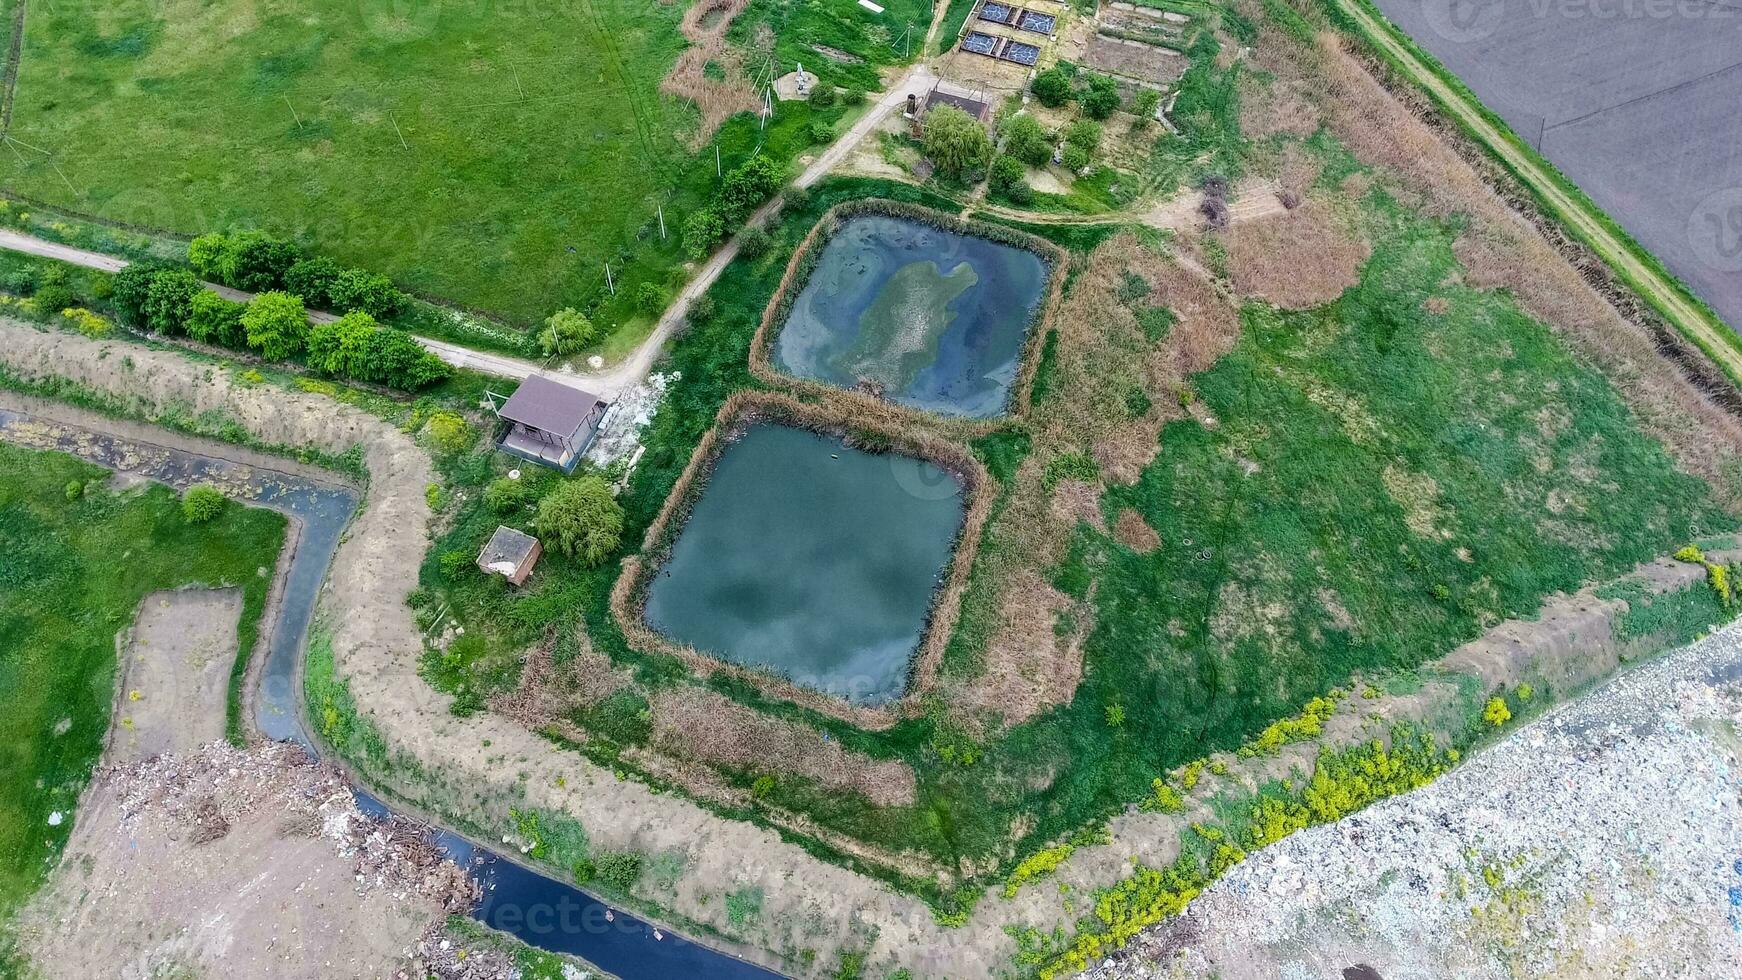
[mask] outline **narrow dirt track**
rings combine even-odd
[[[1398,38],[1397,29],[1357,0],[1334,0],[1338,8],[1357,24],[1365,41],[1382,51],[1405,71],[1411,81],[1429,93],[1440,107],[1511,168],[1549,209],[1591,247],[1681,333],[1711,357],[1732,381],[1742,385],[1742,349],[1738,349],[1736,337],[1722,321],[1689,299],[1680,284],[1636,257],[1622,237],[1604,223],[1595,206],[1566,191],[1560,178],[1541,159],[1517,146],[1503,129],[1489,120],[1472,98],[1459,93]]]

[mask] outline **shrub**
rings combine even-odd
[[[808,139],[814,145],[826,145],[834,140],[834,131],[829,125],[818,122],[810,124],[807,130]]]
[[[851,87],[841,90],[839,100],[841,105],[850,107],[864,104],[868,96],[864,89]]]
[[[1313,697],[1299,715],[1278,720],[1268,726],[1256,737],[1239,748],[1237,755],[1246,758],[1262,755],[1275,755],[1283,746],[1317,737],[1323,730],[1323,724],[1335,714],[1337,707],[1337,698],[1333,696]]]
[[[637,851],[602,853],[596,860],[597,878],[623,892],[629,892],[640,878],[643,870],[643,857]]]
[[[211,291],[203,289],[192,297],[185,325],[187,334],[197,341],[239,348],[246,345],[246,332],[242,325],[242,317],[246,308],[244,304],[233,302]]]
[[[308,329],[306,309],[301,299],[284,292],[271,291],[258,294],[249,303],[241,318],[248,345],[269,360],[281,360],[301,352],[305,345]]]
[[[431,442],[440,453],[452,454],[464,451],[470,447],[474,438],[470,427],[462,416],[449,411],[438,411],[431,416],[426,424],[425,430]]]
[[[473,561],[472,556],[463,551],[455,549],[443,552],[437,560],[443,577],[450,582],[459,581]]]
[[[538,344],[545,357],[569,355],[582,349],[595,340],[596,329],[588,318],[573,308],[564,308],[549,316],[538,336]]]
[[[1483,709],[1482,717],[1484,722],[1497,728],[1502,726],[1511,719],[1511,712],[1504,698],[1496,696],[1490,698]]]
[[[711,320],[717,312],[717,306],[711,294],[705,293],[693,299],[688,308],[686,319],[692,323],[699,323]]]
[[[112,331],[112,324],[108,320],[88,309],[80,307],[64,308],[62,314],[64,322],[84,336],[94,338],[106,336]]]
[[[1070,76],[1060,68],[1054,67],[1040,73],[1036,76],[1031,84],[1031,90],[1035,96],[1043,105],[1054,108],[1064,105],[1072,96],[1072,87]]]
[[[143,321],[145,326],[158,333],[170,334],[183,332],[190,316],[194,297],[205,290],[193,274],[184,269],[173,267],[160,270],[154,274],[149,285],[143,309]]]
[[[1160,92],[1148,88],[1144,88],[1139,90],[1133,98],[1131,111],[1139,117],[1138,122],[1147,123],[1154,118],[1160,103]]]
[[[988,180],[991,189],[1001,193],[1007,192],[1010,188],[1022,182],[1026,172],[1021,162],[1008,155],[1002,155],[995,159],[989,169]]]
[[[70,288],[61,283],[47,283],[38,289],[33,298],[37,313],[45,317],[51,317],[76,304],[76,297]]]
[[[196,274],[214,282],[227,282],[234,270],[234,250],[230,237],[221,233],[211,233],[197,237],[190,242],[188,252],[189,263]]]
[[[926,112],[922,145],[926,155],[942,175],[956,179],[965,179],[968,175],[986,165],[991,156],[992,146],[986,131],[979,121],[953,106],[939,105]]]
[[[808,104],[814,108],[831,108],[837,103],[837,96],[833,86],[826,84],[817,84],[810,92],[807,98]]]
[[[1089,153],[1080,146],[1072,144],[1064,147],[1061,154],[1061,163],[1064,168],[1074,173],[1079,173],[1089,166],[1090,160]]]
[[[378,329],[374,319],[365,313],[359,311],[346,314],[335,322],[318,324],[310,328],[307,340],[307,364],[314,370],[345,378],[363,378],[368,370],[368,347],[371,336]]]
[[[534,488],[529,480],[513,479],[505,476],[492,481],[485,489],[483,499],[486,506],[496,513],[503,514],[521,509],[534,500]]]
[[[284,277],[284,287],[286,291],[303,298],[307,305],[318,308],[325,308],[332,305],[331,289],[344,271],[331,259],[324,256],[300,260],[288,269]]]
[[[1183,794],[1160,777],[1152,780],[1152,794],[1143,800],[1141,806],[1142,810],[1172,814],[1181,813],[1184,809],[1185,803]]]
[[[1104,128],[1098,123],[1087,119],[1079,119],[1066,128],[1064,135],[1065,142],[1070,145],[1079,147],[1091,154],[1099,149]]]
[[[536,524],[539,533],[549,539],[552,547],[590,567],[600,565],[619,545],[623,524],[623,511],[602,477],[588,476],[561,484],[539,501]]]
[[[805,188],[791,187],[786,190],[783,197],[785,207],[795,210],[802,210],[808,208],[812,202],[811,192]]]
[[[197,484],[189,487],[185,492],[181,504],[182,513],[187,523],[194,524],[206,523],[218,517],[224,509],[227,498],[216,487],[206,484]]]
[[[643,282],[637,287],[636,298],[638,308],[649,314],[658,314],[663,310],[667,302],[667,294],[658,284],[650,282]]]
[[[64,489],[65,499],[70,502],[78,500],[83,496],[85,489],[85,482],[75,479],[67,483]]]
[[[404,306],[405,297],[385,275],[356,269],[348,269],[339,273],[328,286],[328,298],[333,309],[339,312],[361,311],[379,319],[395,315]]]
[[[706,257],[725,235],[725,223],[720,213],[710,206],[691,214],[684,224],[682,235],[683,244],[687,254],[694,260],[700,260]]]
[[[1053,151],[1052,139],[1040,122],[1031,115],[1023,113],[1008,118],[1004,126],[1005,152],[1028,166],[1041,167],[1050,162]]]
[[[760,226],[747,228],[738,235],[739,254],[749,260],[759,259],[768,252],[772,245],[772,241],[767,231]]]

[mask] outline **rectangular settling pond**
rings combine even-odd
[[[869,381],[893,402],[944,415],[984,418],[1004,413],[1019,369],[1024,344],[1048,285],[1048,263],[1028,250],[942,229],[914,220],[871,213],[846,218],[828,241],[779,332],[773,353],[776,366],[788,373],[848,389]]]
[[[647,624],[671,640],[741,665],[772,668],[795,683],[863,705],[877,705],[900,697],[906,689],[909,662],[919,644],[936,588],[947,571],[964,515],[963,487],[956,477],[934,463],[899,454],[872,454],[846,447],[841,439],[775,423],[758,422],[720,453],[710,478],[649,587],[644,615]]]

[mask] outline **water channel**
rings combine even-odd
[[[300,667],[317,598],[340,539],[360,499],[354,488],[221,457],[160,446],[135,436],[116,434],[0,406],[0,440],[67,453],[115,471],[184,489],[193,483],[210,483],[253,505],[271,508],[293,518],[286,547],[294,548],[254,701],[256,725],[269,738],[294,741],[316,753],[300,713]],[[614,909],[584,891],[541,874],[446,830],[432,828],[433,841],[448,857],[471,870],[484,892],[471,917],[537,948],[576,956],[626,980],[692,980],[697,977],[762,980],[779,974],[659,928],[623,910]],[[383,817],[391,808],[364,791],[354,790],[362,810]],[[131,432],[138,425],[118,421],[114,427]]]

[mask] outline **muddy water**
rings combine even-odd
[[[825,245],[775,341],[774,362],[786,372],[844,388],[870,382],[892,401],[940,414],[986,418],[1006,411],[1025,340],[1047,285],[1048,265],[1034,252],[900,218],[871,214],[847,218]]]
[[[130,478],[152,480],[181,489],[196,483],[213,483],[235,498],[283,512],[296,519],[294,549],[255,700],[256,723],[266,737],[293,741],[315,753],[300,716],[298,675],[317,598],[338,543],[356,507],[358,494],[350,487],[220,457],[154,445],[136,436],[144,427],[123,421],[112,422],[126,437],[0,407],[0,440],[75,455]],[[537,873],[446,831],[432,830],[434,842],[450,858],[471,869],[484,889],[484,897],[471,916],[536,948],[578,956],[626,980],[690,980],[695,977],[776,978],[778,974],[657,928],[576,888]],[[372,795],[355,790],[364,811],[383,817],[393,811]],[[20,399],[1,393],[7,403],[18,404]]]
[[[777,424],[761,423],[725,448],[648,593],[647,623],[670,638],[740,664],[770,668],[799,684],[865,704],[879,704],[902,695],[936,587],[946,571],[965,512],[960,482],[934,464],[898,454],[875,455],[845,447],[840,439]]]

